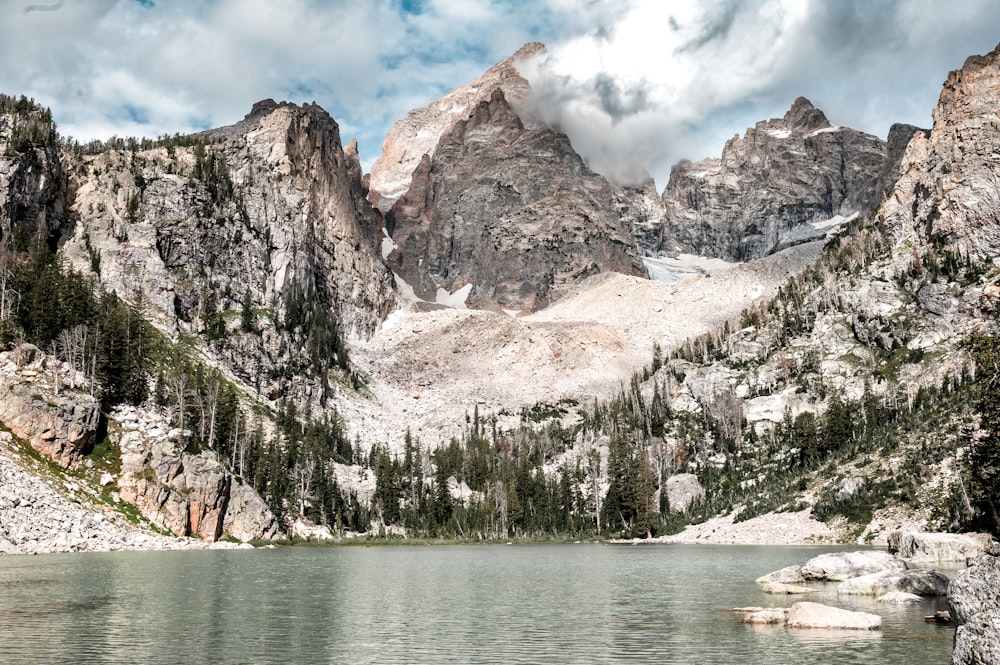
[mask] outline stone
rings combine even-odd
[[[991,539],[990,534],[970,533],[957,534],[947,533],[928,533],[897,530],[887,534],[888,551],[897,557],[911,563],[965,562],[969,558],[983,554]]]
[[[851,611],[812,602],[800,602],[790,606],[785,626],[792,628],[833,629],[858,630],[881,630],[882,617],[870,613]]]
[[[953,620],[959,625],[956,629],[952,661],[952,665],[983,665],[1000,662],[1000,559],[992,555],[983,555],[970,560],[969,567],[956,573],[948,591],[948,600]]]
[[[765,593],[779,595],[777,594],[792,595],[813,593],[817,590],[803,586],[777,582],[764,582],[761,586],[761,590]]]
[[[804,579],[802,575],[802,567],[798,565],[793,565],[778,570],[760,577],[754,581],[758,584],[762,584],[770,582],[792,584],[801,583]]]
[[[695,474],[686,473],[673,475],[667,479],[665,483],[669,507],[672,512],[680,513],[705,500],[705,491]]]
[[[875,602],[889,604],[910,604],[923,602],[925,598],[917,594],[900,591],[892,591],[878,596]]]
[[[37,451],[65,468],[74,470],[82,467],[84,455],[93,444],[100,416],[100,405],[97,399],[85,392],[58,388],[65,380],[61,367],[34,346],[22,344],[11,353],[0,354],[20,360],[13,372],[0,372],[0,420],[13,435],[26,440]]]
[[[860,576],[887,570],[900,570],[905,568],[905,564],[887,552],[867,551],[827,553],[810,559],[802,568],[803,580],[831,581],[841,581]]]
[[[944,596],[947,592],[949,581],[945,575],[937,571],[922,569],[914,570],[886,570],[845,580],[838,585],[837,592],[842,595],[868,595],[879,596],[892,592],[904,592],[926,597],[935,596]]]
[[[763,625],[784,624],[786,621],[786,610],[779,608],[774,609],[763,609],[745,615],[741,622],[745,624],[759,624]]]

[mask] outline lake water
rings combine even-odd
[[[924,624],[921,617],[946,606],[943,600],[910,607],[889,607],[856,597],[839,600],[830,588],[811,599],[882,614],[883,632],[803,631],[742,625],[740,616],[726,608],[751,605],[791,605],[793,598],[764,595],[753,582],[757,576],[828,551],[830,547],[646,546],[581,544],[573,545],[288,548],[248,551],[133,552],[0,557],[0,663],[492,663],[875,664],[942,665],[949,662],[953,629]]]

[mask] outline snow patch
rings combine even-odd
[[[809,222],[810,226],[816,229],[830,229],[854,220],[858,217],[859,213],[856,212],[847,217],[837,215],[827,220],[815,222]]]
[[[398,245],[393,241],[385,227],[381,229],[383,236],[381,243],[381,255],[383,260],[386,260],[393,250],[397,249]]]
[[[808,135],[810,137],[823,133],[827,133],[841,131],[842,128],[839,126],[832,126],[815,130]]]
[[[425,302],[415,294],[413,287],[397,274],[393,273],[394,282],[396,287],[403,299],[412,302]]]
[[[473,285],[470,283],[462,287],[455,292],[451,293],[444,289],[439,287],[436,293],[436,303],[445,306],[457,309],[466,309],[466,300],[470,293]]]
[[[666,257],[647,257],[642,260],[652,280],[668,283],[673,283],[690,276],[718,273],[729,269],[738,264],[728,262],[718,258],[698,256],[689,254],[678,254],[676,258]]]
[[[792,134],[791,130],[785,129],[778,129],[774,130],[765,130],[767,134],[775,138],[781,139],[785,139],[790,138]]]

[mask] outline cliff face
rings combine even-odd
[[[279,312],[294,288],[334,310],[343,331],[366,337],[392,307],[389,273],[377,255],[375,244],[380,221],[363,197],[356,155],[343,151],[337,125],[320,107],[259,102],[243,122],[188,140],[196,145],[110,150],[70,160],[71,186],[76,192],[72,210],[81,219],[63,249],[78,269],[95,270],[104,286],[127,300],[147,299],[152,319],[166,331],[193,331],[191,322],[203,318],[209,292],[220,310],[237,310],[248,293],[253,307]]]
[[[390,266],[421,300],[436,301],[440,292],[464,294],[463,303],[476,307],[534,311],[551,303],[554,290],[590,275],[609,270],[643,276],[627,227],[619,220],[609,183],[587,169],[564,135],[549,130],[528,130],[498,87],[487,101],[480,102],[467,119],[457,122],[440,139],[433,158],[425,157],[414,173],[408,193],[398,200],[386,218],[395,247],[388,256]]]
[[[55,142],[55,127],[48,112],[22,97],[19,101],[0,93],[0,212],[0,233],[6,238],[12,238],[16,230],[24,238],[38,234],[53,244],[66,226],[65,206],[67,193],[66,178]]]
[[[516,61],[538,50],[541,45],[529,45],[474,82],[407,116],[386,139],[383,156],[372,168],[370,197],[387,212],[386,259],[410,296],[426,302],[530,312],[550,304],[557,290],[592,274],[608,271],[645,276],[626,223],[619,215],[613,190],[606,180],[588,169],[563,134],[538,126],[518,104],[527,92],[527,82],[516,72]]]
[[[895,191],[883,207],[880,219],[897,242],[909,241],[915,245],[929,245],[937,252],[947,250],[957,255],[974,259],[993,259],[1000,256],[1000,156],[1000,128],[996,110],[1000,100],[1000,47],[985,56],[974,56],[967,59],[962,69],[951,72],[946,81],[933,115],[933,127],[928,134],[917,134],[909,144],[902,159],[901,175]]]
[[[783,118],[765,121],[728,141],[720,158],[695,163],[683,162],[675,166],[663,195],[666,219],[655,252],[685,251],[732,260],[747,260],[764,256],[786,246],[820,238],[826,233],[828,220],[866,212],[884,196],[884,187],[891,186],[895,170],[887,142],[851,129],[832,126],[823,113],[804,98],[798,98]],[[892,139],[897,146],[908,129],[901,125]]]

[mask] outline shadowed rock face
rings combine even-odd
[[[542,126],[522,105],[530,88],[516,68],[519,61],[542,50],[541,44],[529,44],[476,80],[413,112],[396,124],[384,143],[382,157],[372,166],[370,199],[386,213],[387,233],[384,254],[404,289],[421,301],[463,304],[477,308],[534,311],[550,303],[560,288],[597,273],[611,271],[647,276],[634,247],[629,223],[620,216],[615,192],[607,181],[587,168],[565,135]]]
[[[18,228],[28,237],[37,234],[51,243],[55,242],[67,224],[65,213],[67,190],[65,173],[53,140],[43,144],[13,145],[16,128],[32,127],[43,133],[55,132],[47,113],[40,106],[28,105],[20,111],[0,112],[0,236],[9,239]]]
[[[751,260],[794,244],[822,238],[827,230],[809,225],[858,212],[863,214],[880,201],[894,181],[899,168],[886,141],[851,129],[832,126],[822,111],[800,96],[783,118],[764,121],[727,142],[721,158],[707,159],[698,163],[682,162],[674,167],[663,195],[665,218],[657,244],[647,242],[649,252],[684,251],[733,260]],[[902,144],[917,128],[898,126],[893,137],[893,147]]]
[[[635,252],[627,226],[620,221],[607,180],[588,170],[565,136],[547,129],[528,130],[498,87],[489,99],[477,105],[468,119],[456,123],[440,140],[433,158],[425,157],[413,175],[410,190],[393,207],[386,219],[396,247],[388,256],[389,265],[422,299],[434,302],[440,288],[451,294],[469,285],[468,306],[533,311],[551,303],[554,290],[590,275],[610,270],[633,275],[645,275]]]

